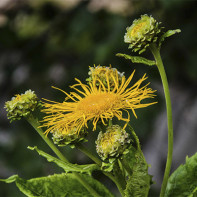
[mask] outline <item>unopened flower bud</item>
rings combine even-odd
[[[132,25],[129,27],[127,27],[127,31],[124,37],[124,39],[125,43],[129,43],[130,44],[129,47],[130,48],[135,52],[139,51],[139,54],[145,51],[148,46],[152,43],[156,42],[158,38],[158,35],[163,27],[159,27],[159,26],[161,23],[156,21],[152,16],[149,16],[145,14],[146,15],[142,15],[140,19],[138,19],[134,20]]]
[[[127,148],[131,141],[129,138],[129,134],[118,125],[113,125],[108,127],[105,133],[100,132],[97,139],[96,144],[96,148],[97,152],[99,155],[103,160],[118,157],[123,154],[127,153]]]
[[[35,91],[29,90],[28,89],[25,93],[20,95],[18,94],[14,97],[12,97],[11,101],[7,101],[5,104],[6,111],[8,112],[7,115],[8,119],[12,120],[11,121],[11,122],[15,120],[19,120],[22,118],[20,117],[25,117],[27,116],[37,108],[39,104],[38,98],[34,92]]]
[[[123,77],[125,77],[123,71],[122,73],[120,72],[115,68],[102,66],[98,65],[100,66],[89,67],[89,71],[90,70],[88,74],[89,74],[89,78],[85,79],[88,81],[93,81],[93,78],[97,78],[99,80],[103,83],[106,88],[109,86],[112,90],[114,87],[116,82],[117,83],[121,83]],[[95,84],[99,86],[100,84],[98,80],[98,82],[99,83]]]
[[[85,139],[87,132],[86,133],[85,129],[80,129],[82,130],[78,133],[75,131],[77,131],[76,127],[73,127],[69,129],[69,131],[64,132],[64,130],[57,130],[53,131],[52,136],[53,134],[52,140],[53,138],[54,143],[58,145],[59,146],[65,146],[69,144],[71,145],[71,146],[76,144],[76,143],[88,141]]]

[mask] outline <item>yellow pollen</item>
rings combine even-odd
[[[133,29],[132,30],[130,35],[132,36],[136,36],[135,35],[144,25],[145,24],[147,23],[143,22],[142,23],[135,25]]]
[[[21,95],[17,94],[14,96],[16,96],[15,100],[17,101],[21,100]]]
[[[114,141],[115,141],[114,137],[115,133],[113,132],[111,133],[106,133],[101,143],[101,145],[103,150],[109,148],[109,146],[113,145]]]
[[[112,93],[108,93],[103,92],[96,94],[87,96],[87,97],[80,101],[78,106],[77,109],[78,110],[79,110],[91,113],[99,113],[99,115],[102,111],[106,111],[110,109],[117,103],[119,99],[118,100],[118,95]]]

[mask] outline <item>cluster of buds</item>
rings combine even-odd
[[[7,112],[7,116],[11,121],[11,122],[15,120],[19,120],[23,117],[26,117],[37,108],[40,104],[38,98],[34,92],[35,91],[27,90],[25,93],[20,95],[18,94],[14,97],[12,97],[11,101],[7,101],[5,104],[5,107]]]
[[[111,125],[113,126],[108,126],[105,133],[100,132],[97,139],[96,144],[96,148],[97,152],[102,159],[104,160],[118,157],[122,155],[127,153],[128,151],[127,149],[131,141],[129,138],[129,134],[123,129],[118,125]]]
[[[158,34],[160,34],[162,29],[163,28],[158,26],[162,23],[156,21],[152,16],[149,16],[145,14],[146,15],[142,15],[140,19],[138,19],[134,20],[132,25],[131,26],[127,28],[127,31],[124,37],[124,39],[125,43],[129,43],[129,48],[133,50],[135,52],[139,51],[139,54],[143,53],[150,44],[156,42],[158,39]]]
[[[118,80],[119,85],[120,84],[122,80],[123,77],[125,77],[123,71],[122,73],[120,72],[115,68],[102,66],[98,65],[100,66],[89,67],[89,69],[90,71],[88,72],[89,78],[86,79],[86,81],[93,81],[93,78],[96,78],[101,81],[104,85],[106,88],[108,85],[108,81],[109,83],[110,88],[114,89],[115,84],[114,80]],[[99,83],[95,84],[97,85],[101,84]]]

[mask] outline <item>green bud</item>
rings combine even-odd
[[[89,67],[89,69],[90,71],[88,72],[89,76],[90,77],[85,80],[88,81],[93,81],[93,77],[94,79],[95,77],[100,80],[105,87],[108,87],[108,81],[109,83],[109,87],[113,89],[115,85],[114,79],[115,80],[117,80],[120,85],[121,82],[123,77],[125,77],[123,71],[122,73],[120,72],[115,68],[102,66],[98,65],[100,66]],[[100,85],[99,81],[96,85]]]
[[[131,141],[129,138],[129,134],[118,125],[111,125],[113,126],[108,126],[106,132],[104,133],[100,132],[97,139],[96,144],[96,148],[97,152],[99,155],[103,160],[107,159],[111,160],[113,158],[119,157],[120,155],[128,153],[127,148]]]
[[[22,118],[20,117],[25,117],[29,115],[32,112],[40,105],[38,99],[38,98],[34,92],[35,91],[27,90],[25,93],[20,95],[18,94],[14,97],[12,97],[11,101],[7,101],[5,104],[6,111],[8,112],[7,115],[8,119],[12,120],[11,121],[11,122],[15,120],[19,120]]]
[[[87,132],[83,128],[79,133],[75,132],[77,131],[76,127],[74,127],[69,130],[69,131],[65,133],[59,130],[53,131],[52,136],[53,134],[52,140],[53,138],[54,143],[58,145],[59,146],[65,146],[69,144],[72,146],[70,147],[74,147],[75,144],[81,142],[86,142],[87,140],[85,138],[87,134]]]
[[[124,37],[124,39],[125,43],[129,43],[130,44],[129,47],[130,48],[135,52],[139,51],[139,54],[143,53],[150,44],[156,42],[158,39],[158,35],[163,27],[159,27],[159,26],[161,23],[156,21],[152,16],[149,16],[145,14],[146,15],[142,15],[140,19],[137,20],[137,19],[133,21],[133,24],[129,27],[127,27],[127,31]]]

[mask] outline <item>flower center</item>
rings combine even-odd
[[[118,100],[118,95],[116,95],[112,93],[106,93],[102,92],[104,93],[93,94],[95,95],[90,95],[86,97],[82,100],[80,101],[78,105],[77,110],[80,110],[85,111],[91,113],[99,114],[110,109],[117,103],[119,99]]]
[[[17,101],[21,100],[21,95],[17,94],[18,95],[14,95],[17,97],[13,100]]]
[[[133,36],[135,36],[138,31],[140,31],[140,30],[146,23],[147,22],[142,22],[134,26],[132,30],[130,35]]]
[[[115,141],[115,133],[113,132],[111,133],[105,133],[105,136],[104,136],[102,141],[101,144],[102,149],[105,150],[109,148],[110,150]]]

